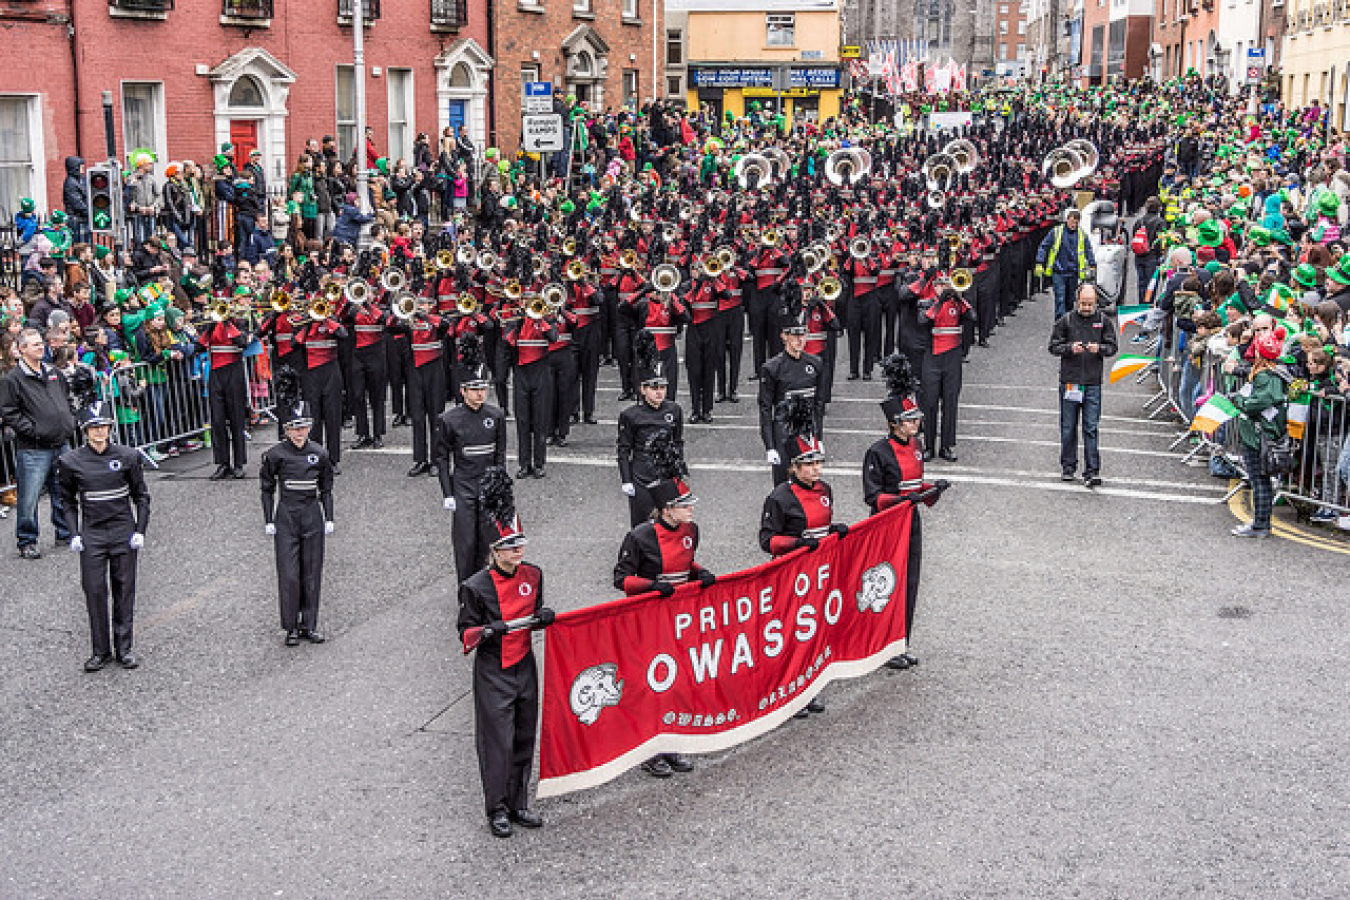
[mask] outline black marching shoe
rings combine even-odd
[[[910,668],[910,663],[906,655],[902,654],[888,660],[885,664],[886,667],[895,670],[906,670]]]
[[[916,667],[920,664],[919,658],[910,653],[907,652],[902,655],[910,667]]]
[[[847,381],[856,381],[860,379],[860,374],[856,373],[850,373],[847,377]]]
[[[219,465],[216,469],[209,477],[209,480],[218,481],[230,477],[231,471],[229,467],[224,465]]]
[[[557,441],[556,435],[549,435],[545,440],[545,446],[555,446]]]
[[[518,481],[533,476],[533,468],[530,466],[521,466],[518,470],[515,476]]]
[[[934,460],[935,456],[931,449],[926,449],[923,454],[923,462],[930,462]]]
[[[374,441],[371,437],[363,436],[350,446],[352,450],[360,450],[369,448],[374,445]]]
[[[737,392],[733,391],[727,396],[727,402],[731,403],[736,404],[741,402]]]
[[[659,778],[670,778],[673,774],[673,770],[664,756],[658,755],[648,760],[642,764],[641,768],[651,776]]]
[[[285,639],[285,646],[290,647],[298,646],[300,641],[299,632],[296,630],[291,630],[287,632]]]
[[[949,448],[939,451],[939,457],[945,461],[953,463],[957,462],[958,458],[954,451]]]
[[[500,838],[510,838],[513,834],[513,829],[508,814],[504,811],[500,811],[493,814],[489,820],[489,828],[493,836]]]
[[[140,665],[138,657],[132,652],[127,652],[117,656],[117,660],[123,669],[135,669]]]
[[[567,436],[562,434],[560,434],[555,437],[555,446],[560,447],[567,447],[569,442]]]
[[[693,762],[687,757],[681,754],[675,753],[662,754],[662,757],[671,770],[678,773],[687,773],[693,771],[695,767]]]
[[[817,699],[813,699],[808,704],[806,708],[810,713],[820,713],[825,711],[825,706]]]
[[[231,477],[236,480],[243,480],[246,476],[246,472],[244,466],[240,466],[234,468],[231,472]]]
[[[416,477],[430,473],[431,468],[428,462],[415,462],[413,466],[407,472],[407,477]]]
[[[85,672],[90,673],[99,671],[105,667],[114,658],[110,652],[105,654],[94,654],[86,660],[83,666]]]
[[[871,371],[867,371],[862,376],[862,381],[873,381],[873,375]]]
[[[382,437],[378,436],[372,440],[372,449],[382,449],[384,446],[384,442]]]
[[[19,548],[18,553],[20,558],[24,559],[33,560],[42,559],[42,554],[39,548],[34,544],[30,544]]]
[[[543,818],[529,808],[514,810],[509,817],[511,821],[526,828],[536,829],[543,826]]]
[[[989,342],[986,338],[980,338],[977,342],[977,346],[982,348],[986,348],[990,347]]]
[[[1060,478],[1061,482],[1071,482],[1075,480],[1075,474],[1073,470],[1066,470],[1068,469],[1062,471]]]
[[[588,414],[584,416],[583,420],[585,424],[592,425],[598,424],[598,419],[592,414]]]
[[[714,402],[717,403],[724,403],[728,401],[728,396],[724,393],[717,396]]]
[[[533,468],[532,473],[532,477],[536,479],[543,479],[546,475],[545,467],[541,465]]]
[[[569,420],[571,424],[579,424],[581,421],[581,417],[579,413],[571,413],[571,415]]]
[[[1085,475],[1084,482],[1086,487],[1092,488],[1097,487],[1102,485],[1102,480],[1100,476],[1096,474]]]
[[[314,644],[320,644],[325,642],[326,638],[324,634],[316,629],[299,629],[299,636],[303,639]]]

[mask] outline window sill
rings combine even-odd
[[[269,29],[271,25],[271,18],[257,18],[233,16],[222,14],[219,21],[222,26],[240,27],[247,29]]]
[[[353,16],[337,16],[337,24],[341,27],[351,27],[353,23]],[[369,30],[377,20],[373,18],[366,18],[363,25]]]
[[[433,21],[430,26],[431,33],[458,33],[463,28],[459,23],[441,22],[435,22]]]
[[[109,14],[111,18],[120,18],[159,21],[167,21],[168,15],[168,10],[137,10],[109,5]]]
[[[573,19],[592,21],[596,19],[596,14],[590,10],[583,10],[573,9],[572,14]]]
[[[532,14],[541,15],[545,14],[546,10],[542,5],[521,2],[517,6],[517,11]]]
[[[636,17],[623,16],[620,21],[622,25],[638,27],[643,27],[643,19]]]

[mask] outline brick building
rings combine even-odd
[[[286,178],[307,138],[336,135],[345,157],[356,141],[351,14],[354,0],[52,0],[0,0],[0,54],[8,63],[0,74],[0,221],[7,221],[22,196],[33,196],[43,211],[60,206],[64,156],[105,159],[104,92],[111,93],[116,154],[125,162],[127,151],[144,146],[157,152],[161,167],[171,160],[208,161],[222,142],[232,141],[244,156],[254,146],[262,152],[269,181]],[[413,141],[420,130],[435,138],[447,124],[464,125],[479,147],[488,139],[491,59],[487,52],[487,6],[460,0],[384,0],[366,0],[365,46],[367,115],[380,154],[411,157]]]
[[[1023,77],[1028,73],[1027,30],[1027,4],[1018,0],[995,0],[993,11],[995,28],[994,33],[994,72],[999,76],[1016,78]]]
[[[572,95],[598,109],[619,109],[626,104],[636,107],[655,96],[663,96],[664,0],[501,0],[493,5],[492,50],[496,65],[493,92],[495,143],[504,149],[514,149],[519,145],[522,86],[523,82],[551,81],[556,95]]]

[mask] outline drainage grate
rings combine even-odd
[[[1222,619],[1242,619],[1249,618],[1253,615],[1253,611],[1247,607],[1239,605],[1235,606],[1225,606],[1218,609],[1217,616]]]

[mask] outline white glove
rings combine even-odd
[[[446,497],[443,501],[443,508],[447,511],[454,513],[456,510],[457,504],[454,497]]]
[[[129,546],[134,550],[139,550],[143,548],[145,543],[144,535],[140,533],[133,533],[129,541]]]
[[[324,535],[330,535],[334,532],[335,528],[335,523],[331,521],[326,521],[324,524]]]
[[[271,523],[267,523],[264,528],[265,535],[270,536],[275,536],[277,532],[275,524]]]
[[[777,465],[781,464],[781,458],[777,450],[771,449],[766,452],[766,460],[771,465]]]
[[[635,497],[635,486],[631,483],[624,483],[622,486],[622,491],[627,497]]]
[[[70,538],[69,547],[71,551],[77,554],[83,552],[84,548],[82,537],[78,535],[75,535]]]

